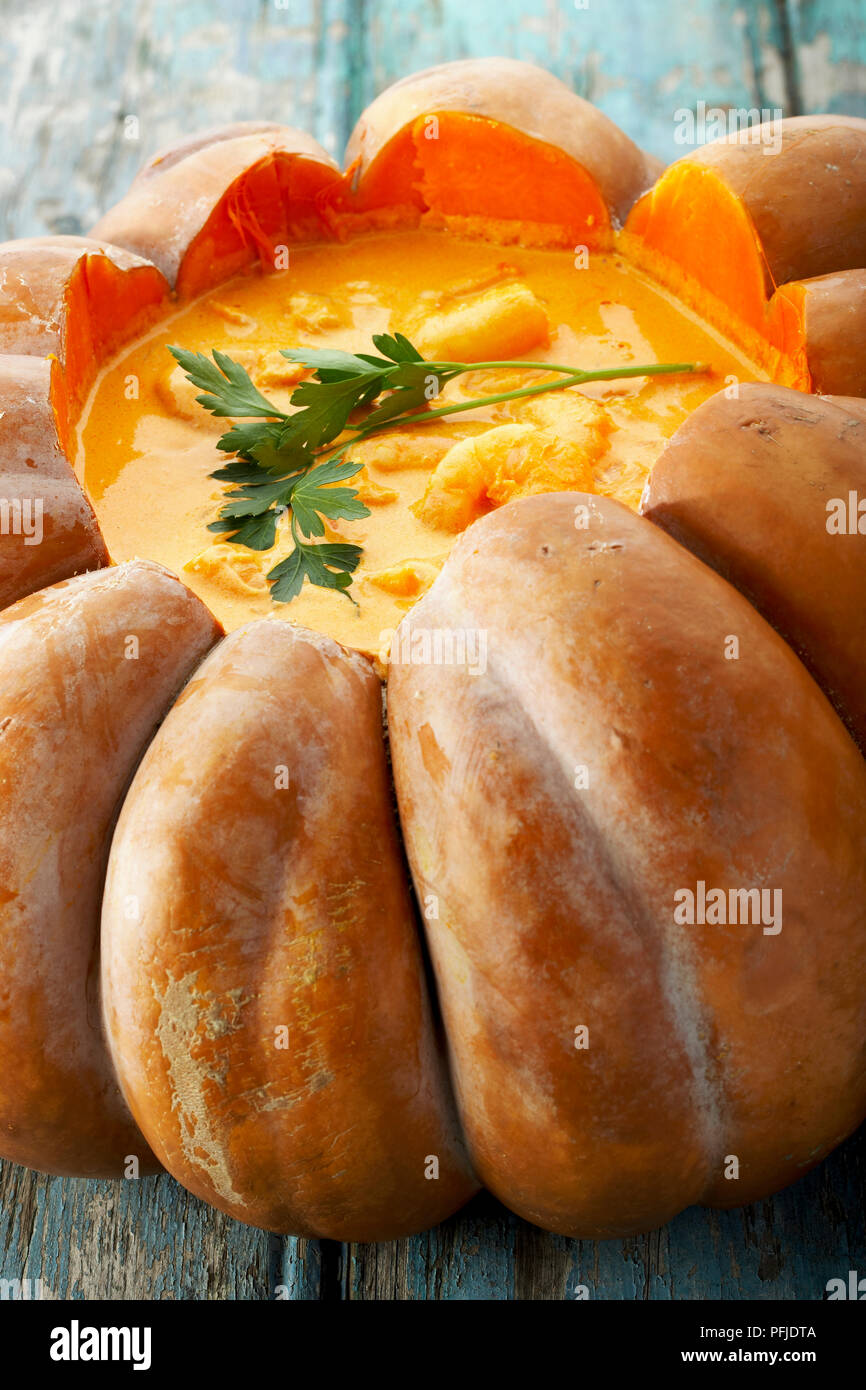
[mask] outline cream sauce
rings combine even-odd
[[[434,469],[456,442],[503,425],[529,423],[567,448],[554,450],[565,486],[586,486],[637,507],[645,479],[665,441],[697,406],[731,379],[760,380],[764,374],[696,316],[617,255],[596,255],[581,269],[567,252],[501,247],[432,232],[404,231],[291,249],[289,269],[272,275],[253,270],[178,310],[101,370],[78,426],[76,464],[115,562],[138,556],[160,561],[182,577],[230,630],[252,618],[268,616],[309,626],[366,653],[380,653],[384,639],[433,579],[455,541],[455,511],[429,505]],[[207,353],[215,346],[244,362],[265,394],[285,410],[293,386],[280,347],[312,346],[371,351],[371,334],[396,329],[415,339],[426,355],[456,345],[478,358],[522,357],[590,368],[658,361],[708,361],[707,375],[627,379],[551,393],[532,402],[511,402],[369,441],[352,452],[366,467],[357,484],[371,511],[365,520],[327,524],[327,538],[356,542],[365,551],[351,589],[358,608],[338,593],[309,586],[288,606],[272,603],[264,574],[291,549],[283,522],[275,548],[264,554],[229,544],[205,530],[217,513],[227,487],[208,475],[227,461],[214,445],[228,424],[204,412],[167,350],[169,342]],[[470,504],[471,518],[521,490],[508,486],[507,432],[495,456],[483,444],[474,450],[475,490],[489,452],[498,483]],[[436,404],[526,385],[532,373],[477,371],[455,383]],[[567,400],[578,391],[600,408],[588,433]],[[522,459],[523,477],[529,476],[533,460]],[[561,471],[570,448],[574,469]]]

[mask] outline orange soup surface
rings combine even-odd
[[[430,231],[401,231],[291,249],[289,269],[275,273],[250,272],[180,308],[106,366],[99,375],[78,426],[76,464],[115,562],[139,556],[164,563],[204,600],[228,630],[259,616],[303,624],[373,656],[384,656],[389,634],[435,578],[460,532],[485,512],[532,492],[574,490],[606,494],[636,509],[648,474],[665,442],[692,411],[730,379],[763,380],[764,372],[684,306],[616,254],[592,256],[585,268],[569,252],[501,247]],[[255,552],[208,531],[230,486],[209,476],[228,461],[215,444],[231,422],[206,413],[167,348],[168,343],[207,353],[216,347],[242,362],[263,394],[283,411],[301,374],[279,354],[282,347],[311,347],[373,352],[371,336],[382,331],[405,333],[428,360],[553,362],[588,369],[660,362],[707,362],[706,374],[625,378],[487,406],[446,419],[382,433],[355,446],[349,456],[364,467],[351,482],[371,512],[364,520],[326,522],[326,540],[354,542],[364,550],[350,590],[353,598],[308,584],[288,605],[273,602],[265,574],[292,550],[288,518],[281,520],[273,549]],[[435,406],[511,390],[541,379],[531,370],[480,368],[452,382]]]

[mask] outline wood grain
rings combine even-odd
[[[495,52],[545,65],[616,121],[636,142],[668,162],[685,151],[675,138],[677,110],[693,108],[700,99],[708,106],[759,107],[787,106],[779,18],[775,4],[722,0],[690,5],[627,3],[549,4],[542,0],[499,0],[490,4],[407,5],[400,0],[384,0],[368,7],[370,22],[363,29],[365,53],[359,99],[363,103],[406,71],[407,64],[420,68],[450,58]]]
[[[338,156],[361,109],[384,85],[412,69],[453,58],[495,51],[546,65],[617,121],[634,139],[666,160],[684,152],[676,137],[676,112],[697,106],[780,108],[787,114],[823,109],[866,115],[866,14],[860,0],[703,0],[684,6],[662,0],[463,0],[192,0],[142,0],[131,6],[120,0],[36,0],[25,8],[15,0],[0,0],[4,39],[0,56],[0,232],[5,237],[86,230],[124,192],[140,163],[159,147],[190,131],[231,120],[265,118],[300,125]]]
[[[212,1210],[166,1176],[119,1183],[47,1178],[4,1162],[0,1178],[0,1278],[39,1281],[44,1298],[265,1299],[273,1296],[274,1277],[282,1261],[282,1241],[263,1232],[244,1227]]]
[[[235,3],[231,0],[199,0],[180,4],[165,0],[95,0],[83,7],[78,0],[39,0],[25,7],[12,0],[3,0],[0,11],[4,38],[0,58],[2,234],[6,237],[87,231],[102,212],[122,195],[145,157],[185,133],[240,119],[257,118],[293,124],[311,132],[333,153],[341,151],[348,115],[345,107],[348,3],[338,0],[291,0],[285,8],[272,3]]]
[[[302,126],[338,156],[361,109],[385,84],[413,69],[452,58],[496,52],[540,62],[602,108],[641,144],[667,160],[684,152],[675,137],[677,111],[697,106],[781,107],[786,114],[821,109],[866,115],[866,12],[860,0],[644,0],[361,0],[95,0],[84,7],[76,0],[0,0],[0,237],[85,231],[125,190],[143,159],[180,135],[230,120],[264,118]],[[660,1232],[626,1242],[576,1242],[546,1235],[519,1221],[484,1194],[461,1216],[413,1240],[361,1248],[283,1239],[241,1226],[212,1211],[165,1177],[115,1185],[52,1179],[0,1164],[0,1280],[38,1279],[45,1298],[571,1300],[585,1291],[593,1299],[821,1298],[827,1279],[865,1270],[866,1135],[849,1141],[813,1174],[773,1200],[726,1214],[691,1209]]]
[[[862,1131],[798,1184],[768,1201],[725,1212],[691,1208],[659,1231],[625,1241],[574,1241],[546,1234],[508,1214],[488,1195],[480,1196],[464,1214],[425,1236],[383,1246],[354,1247],[347,1257],[347,1297],[371,1299],[463,1299],[508,1298],[544,1300],[723,1299],[822,1299],[828,1279],[866,1268],[866,1237],[863,1216],[866,1193],[866,1135]]]
[[[794,73],[805,111],[828,111],[860,116],[866,115],[866,9],[861,0],[789,0],[786,9],[789,18]]]

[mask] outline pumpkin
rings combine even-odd
[[[599,112],[534,66],[491,58],[450,64],[398,82],[361,116],[342,172],[308,136],[274,124],[246,122],[190,138],[154,157],[89,238],[43,238],[0,246],[0,425],[9,526],[0,540],[0,981],[0,1153],[46,1173],[128,1177],[165,1168],[197,1195],[240,1220],[292,1234],[364,1241],[407,1235],[442,1221],[484,1184],[515,1212],[553,1232],[599,1238],[652,1229],[692,1202],[728,1207],[763,1197],[808,1171],[866,1116],[866,765],[865,655],[859,633],[866,577],[858,497],[864,481],[866,124],[838,116],[781,121],[775,161],[754,141],[724,139],[664,171]],[[164,343],[227,344],[277,396],[300,378],[274,350],[292,335],[356,349],[357,325],[380,327],[391,307],[429,353],[459,350],[485,394],[489,359],[595,351],[613,365],[703,345],[713,370],[689,381],[564,392],[364,442],[362,483],[376,567],[360,578],[361,620],[340,594],[308,595],[272,615],[258,562],[184,551],[220,490],[207,480],[213,439]],[[192,477],[179,526],[133,532]],[[23,519],[36,491],[45,535],[32,546]]]
[[[699,407],[662,451],[645,489],[641,510],[742,591],[787,640],[828,695],[862,749],[866,749],[866,688],[863,681],[862,614],[866,605],[866,574],[861,561],[866,522],[861,511],[850,517],[851,496],[866,498],[866,402],[862,398],[808,397],[775,386],[743,383],[737,400],[718,394]]]
[[[860,160],[865,121],[841,115],[793,117],[740,130],[676,161],[630,211],[627,227],[636,257],[666,283],[691,297],[709,294],[715,317],[743,342],[753,333],[769,340],[807,369],[814,390],[855,395],[862,384],[866,241],[862,213],[866,179]]]
[[[449,1040],[461,1116],[479,1177],[510,1209],[553,1232],[603,1238],[656,1227],[692,1201],[733,1206],[783,1186],[857,1124],[863,1105],[863,814],[866,767],[842,725],[793,652],[738,592],[663,533],[608,498],[591,501],[588,526],[576,531],[573,517],[585,494],[555,494],[524,499],[476,523],[457,544],[445,573],[406,621],[415,630],[487,632],[487,670],[396,660],[390,665],[389,706],[396,788],[416,887],[438,907],[427,928]],[[784,920],[754,925],[677,920],[676,895],[702,889],[759,888],[780,895]],[[533,620],[517,624],[507,576],[517,572],[533,596]],[[833,1047],[814,1049],[802,1035],[804,1013],[810,1036],[833,1038]],[[730,634],[740,641],[739,661],[724,656]],[[739,1163],[735,1181],[724,1170],[730,1155]]]

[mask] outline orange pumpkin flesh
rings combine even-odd
[[[529,138],[521,132],[495,125],[485,118],[446,112],[436,115],[436,138],[426,139],[427,124],[422,118],[412,129],[423,206],[446,226],[468,230],[493,223],[503,241],[502,228],[513,228],[512,236],[526,245],[539,238],[544,244],[585,245],[593,249],[611,246],[610,215],[599,190],[589,173],[554,145]],[[492,166],[499,171],[495,180],[485,176]]]
[[[62,378],[56,379],[53,400],[61,443],[68,451],[71,444],[69,430],[80,413],[99,364],[110,358],[129,336],[143,331],[166,311],[168,288],[161,274],[149,265],[119,267],[106,255],[85,254],[76,263],[65,286],[63,330],[60,359],[63,367]]]
[[[809,389],[812,340],[802,298],[787,292],[789,283],[851,270],[859,273],[866,262],[866,173],[862,156],[866,133],[866,121],[839,115],[789,118],[718,140],[676,162],[633,207],[626,225],[634,256],[674,289],[683,289],[684,276],[692,294],[709,294],[712,318],[742,343],[762,338],[796,365],[795,374],[772,373],[783,384]],[[822,389],[854,394],[861,381],[866,339],[861,317],[845,326],[841,303],[833,308],[837,340],[855,334],[854,362]],[[826,350],[825,334],[821,330],[815,358],[820,363]]]
[[[153,261],[180,294],[193,295],[227,278],[252,259],[265,255],[276,245],[318,236],[324,230],[316,206],[324,190],[339,177],[335,166],[318,144],[304,133],[282,127],[239,125],[154,157],[138,175],[125,199],[100,220],[93,234],[129,248]]]
[[[434,224],[450,217],[491,217],[525,230],[536,209],[557,209],[542,235],[544,244],[555,244],[556,232],[566,226],[593,230],[592,216],[599,216],[601,237],[610,226],[620,226],[637,196],[652,185],[662,166],[633,143],[608,118],[545,71],[530,64],[504,59],[458,61],[417,73],[388,88],[362,113],[346,149],[346,190],[336,196],[340,213],[380,211],[392,226],[391,208],[399,215],[409,209],[415,217],[429,215]],[[531,201],[517,205],[506,196],[509,188],[526,192]],[[468,158],[459,158],[465,141]]]
[[[745,207],[714,170],[679,163],[667,171],[657,185],[639,200],[629,217],[626,231],[640,243],[635,250],[662,278],[665,274],[679,286],[690,286],[692,294],[704,292],[712,296],[719,313],[729,308],[745,330],[751,329],[757,337],[766,337],[767,271],[761,244]],[[708,254],[708,248],[720,243],[725,245],[725,255]],[[719,237],[720,228],[724,229],[723,242]]]
[[[114,350],[125,334],[143,329],[165,303],[169,288],[154,267],[125,252],[82,237],[47,237],[0,244],[0,432],[5,480],[0,547],[0,600],[6,605],[38,588],[108,562],[108,555],[88,499],[79,487],[70,468],[70,421],[80,410],[102,356]]]
[[[805,359],[814,391],[824,395],[866,395],[866,269],[848,269],[782,285],[773,296],[771,311],[778,339],[787,345],[786,350]]]
[[[734,590],[653,526],[605,497],[557,495],[505,505],[467,532],[396,640],[421,622],[493,632],[489,666],[472,678],[450,666],[394,666],[389,687],[399,809],[439,981],[460,1120],[481,1177],[518,1212],[555,1230],[594,1236],[649,1228],[695,1199],[728,1206],[764,1195],[796,1177],[848,1133],[864,1114],[863,766],[840,722],[789,649]],[[372,676],[323,638],[269,623],[228,638],[172,711],[136,776],[122,813],[105,896],[105,1008],[114,1072],[81,980],[57,1004],[65,1027],[85,1027],[109,1091],[114,1074],[155,1152],[184,1183],[233,1215],[277,1229],[347,1238],[386,1238],[438,1220],[472,1192],[424,990],[389,809]],[[359,122],[344,176],[308,137],[270,125],[230,127],[158,155],[96,232],[154,263],[149,268],[108,247],[75,276],[41,273],[33,250],[24,256],[39,294],[13,328],[27,344],[6,351],[52,351],[54,421],[41,425],[37,465],[66,452],[94,375],[112,373],[111,354],[172,312],[200,313],[192,297],[307,241],[332,238],[350,255],[361,233],[482,238],[542,256],[583,245],[634,260],[683,297],[683,321],[711,323],[767,375],[806,391],[812,386],[804,291],[769,297],[780,265],[795,279],[856,270],[858,182],[835,220],[839,264],[818,264],[797,216],[788,243],[767,240],[777,180],[763,205],[710,157],[706,208],[689,206],[690,175],[669,175],[620,228],[659,170],[613,125],[537,68],[490,60],[430,70],[383,94]],[[76,1122],[41,1051],[37,1025],[34,1100],[12,1114],[19,1133],[7,1154],[55,1171],[115,1171],[117,1147]],[[783,889],[790,907],[782,934],[673,927],[672,894],[697,878]],[[241,796],[200,775],[195,736],[219,767],[227,736],[240,774],[254,783],[265,840],[304,843],[317,818],[347,786],[352,807],[340,858],[323,825],[303,865],[260,862]],[[274,782],[276,755],[296,705],[309,736],[288,750],[288,800]],[[710,274],[692,244],[702,227],[739,265]],[[39,923],[46,954],[64,962],[62,916],[49,910]],[[301,1054],[274,1057],[272,1031],[285,1023],[301,1031]],[[196,963],[179,956],[170,896],[179,874],[184,908],[179,927]],[[597,1052],[574,1049],[577,1005],[591,1017]],[[722,660],[728,628],[743,636],[752,665]],[[579,761],[603,770],[590,797],[570,785]],[[742,1157],[743,1181],[728,1183],[719,1163],[730,1146]],[[107,681],[115,653],[93,649],[88,668]],[[263,745],[245,698],[265,702],[268,736]],[[96,646],[112,605],[106,596],[87,629]],[[132,771],[128,755],[106,759],[120,789]],[[145,1150],[127,1115],[118,1147]],[[19,604],[24,639],[39,642],[38,626]],[[133,764],[147,737],[136,723],[129,738]],[[575,507],[590,508],[591,533],[575,528]],[[388,899],[382,940],[369,918]],[[34,792],[39,835],[53,827]],[[69,581],[76,606],[94,580]],[[792,552],[804,519],[790,510]],[[827,664],[809,650],[810,668],[823,679]],[[127,906],[146,897],[144,925]],[[89,906],[78,933],[95,937]],[[862,136],[850,122],[845,158]],[[788,451],[805,447],[795,420]],[[340,971],[352,959],[364,988]],[[350,1116],[357,1141],[334,1127]],[[353,1172],[327,1157],[335,1144]],[[143,591],[147,622],[160,611]],[[331,736],[316,742],[317,713]]]

